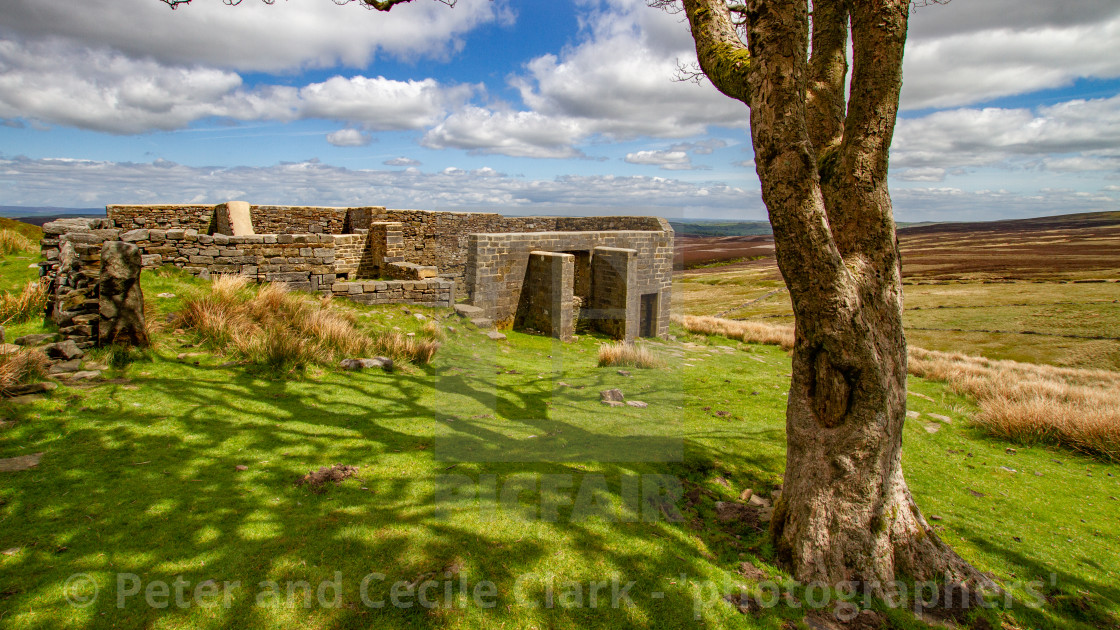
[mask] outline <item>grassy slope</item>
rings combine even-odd
[[[1120,341],[1053,336],[1047,333],[1120,338],[1120,312],[1116,302],[1120,297],[1120,283],[999,282],[993,283],[909,284],[905,286],[906,310],[904,319],[910,343],[930,349],[981,355],[992,358],[1091,368],[1120,369]],[[766,269],[678,275],[674,282],[674,308],[688,314],[713,315],[749,302],[785,285]],[[784,290],[749,306],[727,313],[727,317],[792,323],[792,309],[788,294]]]
[[[161,334],[151,362],[135,363],[97,387],[64,387],[31,406],[0,408],[1,415],[17,422],[0,430],[0,458],[43,451],[43,462],[30,472],[0,473],[0,549],[17,549],[0,557],[0,614],[4,627],[462,627],[695,627],[693,602],[707,579],[730,587],[739,561],[749,558],[779,580],[765,533],[714,520],[714,502],[735,499],[747,487],[766,492],[780,480],[784,464],[784,404],[790,360],[781,350],[712,338],[651,345],[671,360],[667,370],[632,370],[631,378],[595,365],[596,338],[565,344],[511,332],[507,342],[494,342],[453,318],[456,329],[431,368],[403,373],[314,371],[301,381],[267,381],[210,356],[175,358],[194,351],[168,331]],[[1060,597],[1044,612],[1017,610],[1020,627],[1097,627],[1102,615],[1120,616],[1120,552],[1113,534],[1119,524],[1120,468],[1043,448],[1004,452],[1007,445],[980,437],[964,425],[971,405],[935,384],[912,379],[914,409],[950,415],[955,423],[931,435],[920,420],[906,425],[905,470],[924,513],[940,515],[941,536],[965,557],[1006,582],[1055,575]],[[576,488],[543,494],[574,499],[580,487],[605,478],[600,497],[616,509],[622,501],[621,481],[642,474],[669,474],[703,491],[695,507],[682,500],[686,523],[576,520],[562,501],[556,521],[525,518],[541,506],[540,474],[570,475]],[[447,608],[366,608],[358,595],[362,577],[374,572],[386,575],[368,591],[373,600],[388,598],[390,584],[433,573],[438,581],[455,564],[471,588],[482,579],[497,583],[499,605],[486,611],[469,604]],[[145,580],[240,581],[229,606],[149,609],[137,595],[116,606],[117,572],[133,572]],[[515,605],[515,588],[539,603],[549,575],[562,580],[634,580],[632,608],[531,608]],[[328,580],[342,574],[342,607],[256,606],[263,580]],[[531,488],[490,517],[448,484],[457,476],[527,482]],[[699,607],[702,622],[714,627],[775,628],[803,613],[785,608],[745,616],[717,603]],[[305,471],[333,462],[359,465],[359,476],[319,496],[293,484]],[[65,580],[74,573],[89,573],[101,594],[88,608],[72,609],[64,601]],[[420,324],[400,309],[356,307],[370,325],[416,330]],[[613,386],[651,406],[607,411],[598,401],[598,392]],[[188,291],[189,280],[145,274],[145,294]],[[1095,599],[1084,610],[1071,600],[1080,589]],[[178,300],[153,300],[153,309],[170,311]]]

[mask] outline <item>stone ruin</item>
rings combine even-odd
[[[109,205],[105,219],[65,219],[44,225],[42,276],[50,283],[48,314],[60,327],[60,333],[84,346],[126,341],[141,343],[134,314],[140,284],[115,261],[129,259],[148,270],[169,264],[206,279],[218,273],[245,276],[259,282],[285,282],[293,289],[344,297],[365,304],[418,304],[456,308],[482,325],[533,331],[566,340],[582,329],[598,330],[618,339],[661,336],[668,332],[673,256],[673,231],[664,219],[653,217],[508,217],[493,213],[394,210],[374,206],[342,208],[251,205],[245,202],[229,202],[216,205]]]

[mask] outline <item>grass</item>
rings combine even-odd
[[[0,229],[0,256],[7,256],[16,253],[32,251],[38,247],[36,243],[29,238],[18,232],[8,229]]]
[[[994,361],[980,357],[931,351],[911,345],[909,349],[908,366],[911,375],[947,383],[957,393],[969,396],[979,404],[979,411],[971,421],[990,435],[1021,444],[1049,443],[1074,449],[1088,455],[1120,462],[1120,373],[1107,370],[1083,370],[1008,361]],[[674,316],[673,321],[691,333],[717,335],[749,343],[777,345],[788,351],[794,346],[793,327],[786,325],[727,320],[712,317]]]
[[[984,359],[980,357],[933,352],[911,347],[909,366],[911,374],[946,382],[952,390],[972,397],[980,406],[972,421],[991,435],[1021,444],[1052,443],[1113,461],[1120,461],[1120,373],[1104,370],[1080,370]]]
[[[601,344],[598,349],[598,366],[603,367],[616,366],[642,368],[654,368],[663,367],[665,363],[646,346],[633,343],[615,342]]]
[[[47,359],[41,351],[30,349],[22,349],[17,352],[6,354],[0,354],[0,395],[6,394],[14,387],[42,379],[46,375]]]
[[[778,581],[785,579],[764,531],[714,518],[716,501],[735,501],[746,487],[766,495],[780,483],[785,467],[784,413],[790,361],[783,349],[672,328],[680,342],[648,341],[666,365],[627,376],[596,364],[602,338],[588,334],[571,344],[510,331],[497,343],[455,319],[432,362],[407,372],[346,372],[312,364],[298,381],[268,378],[208,351],[192,357],[200,340],[161,326],[143,358],[111,364],[103,382],[60,388],[32,405],[0,405],[0,458],[44,452],[37,468],[0,476],[0,618],[4,627],[299,628],[659,627],[780,628],[801,623],[805,609],[780,606],[744,616],[719,600],[715,588],[759,587],[736,572],[748,560]],[[985,435],[967,422],[980,408],[945,384],[911,377],[911,409],[953,418],[931,434],[923,420],[905,423],[903,459],[910,490],[945,542],[1006,585],[1021,603],[1032,598],[1025,581],[1041,579],[1049,602],[1038,611],[1018,604],[1003,617],[1013,627],[1087,629],[1115,626],[1120,614],[1120,549],[1111,533],[1119,526],[1120,466],[1037,444],[1008,452],[1008,443]],[[451,314],[445,310],[337,304],[362,332],[397,329],[406,340],[426,337],[415,311],[438,323]],[[142,276],[150,319],[165,321],[208,285],[178,272],[164,270]],[[681,522],[668,521],[628,487],[669,478],[682,483]],[[357,474],[319,494],[296,484],[309,471],[336,464],[358,466]],[[391,606],[394,583],[421,585],[429,579],[439,582],[428,594],[448,607]],[[615,387],[650,407],[606,409],[597,392]],[[632,605],[610,606],[611,579],[630,590]],[[194,599],[195,589],[211,580],[230,600]],[[473,603],[474,588],[494,585],[491,609]],[[891,627],[923,628],[904,611],[894,612]],[[67,604],[68,582],[71,595],[97,598],[81,609]],[[164,609],[145,605],[144,590],[151,584]],[[591,583],[606,580],[596,607],[590,607]],[[186,585],[182,608],[175,603],[174,580]],[[317,586],[331,604],[338,579],[338,605],[319,606]],[[90,359],[110,363],[114,350],[100,350]],[[568,581],[581,583],[577,607]]]
[[[191,290],[183,301],[182,308],[173,318],[173,324],[194,333],[205,347],[230,355],[280,374],[303,370],[310,365],[324,365],[374,352],[388,356],[396,361],[412,361],[423,364],[429,362],[440,345],[430,339],[418,340],[390,330],[373,337],[356,328],[356,316],[346,308],[335,308],[330,298],[317,299],[292,293],[281,282],[251,287],[246,277],[220,276],[207,288]]]
[[[11,323],[19,323],[41,317],[45,311],[47,295],[47,286],[37,281],[29,281],[20,292],[0,292],[0,325],[5,325]]]
[[[990,359],[1049,364],[1076,368],[1120,370],[1120,282],[1074,283],[1061,281],[969,282],[932,282],[923,280],[906,282],[904,322],[909,343],[932,350],[985,356]],[[794,320],[788,292],[780,291],[784,286],[774,267],[715,272],[675,274],[673,288],[674,309],[681,314],[714,316],[789,324]]]

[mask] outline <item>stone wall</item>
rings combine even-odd
[[[400,255],[399,261],[437,267],[441,277],[456,279],[458,291],[467,291],[466,271],[470,233],[489,233],[583,231],[659,231],[673,233],[666,220],[655,217],[509,217],[494,213],[390,209],[380,206],[342,208],[307,206],[250,205],[250,212],[254,234],[345,234],[373,228],[377,222],[399,222],[399,253],[385,253],[390,259]],[[218,228],[218,216],[225,205],[113,205],[107,206],[107,215],[114,225],[126,231],[137,229],[193,229],[203,236],[231,230]],[[365,276],[367,267],[359,266],[355,273]],[[382,272],[373,272],[368,277],[379,277]]]
[[[633,295],[655,294],[659,296],[653,335],[663,335],[668,333],[673,254],[672,230],[666,231],[626,231],[558,232],[505,234],[473,234],[469,236],[468,259],[465,272],[469,301],[484,310],[485,315],[502,327],[512,325],[525,283],[530,251],[561,252],[590,252],[593,267],[596,247],[633,248],[634,268],[627,285]]]
[[[143,319],[143,298],[138,284],[140,253],[134,245],[120,240],[121,230],[107,227],[111,223],[104,219],[66,219],[45,223],[41,249],[44,261],[40,263],[41,282],[48,284],[46,316],[58,326],[60,335],[82,349],[119,342],[148,345]]]
[[[363,278],[379,278],[387,273],[386,266],[392,263],[404,262],[403,247],[402,225],[398,222],[368,222],[368,235],[359,270],[359,276]]]
[[[110,205],[106,207],[107,216],[113,226],[126,231],[136,229],[150,228],[169,229],[193,229],[206,235],[216,229],[215,218],[216,205],[197,205],[189,204],[187,205]]]
[[[337,281],[330,287],[333,295],[347,298],[365,304],[391,304],[400,303],[419,304],[431,306],[450,307],[454,306],[455,292],[454,282],[448,279],[432,278],[431,279],[411,281],[398,280],[376,281]]]
[[[617,339],[631,340],[638,334],[639,320],[639,294],[636,290],[637,260],[638,251],[626,248],[598,247],[593,252],[591,267],[592,289],[585,317],[591,320],[591,327]]]
[[[514,323],[514,328],[543,334],[568,341],[574,336],[575,325],[573,313],[573,300],[575,256],[569,254],[533,251],[529,256],[524,290],[522,290]]]

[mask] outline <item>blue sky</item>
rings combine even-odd
[[[6,0],[0,27],[0,205],[92,207],[113,203],[212,202],[241,198],[254,203],[349,205],[485,210],[513,213],[652,213],[670,217],[765,219],[753,166],[745,108],[707,86],[673,80],[679,66],[695,62],[686,23],[639,0],[524,2],[461,0],[453,10],[433,0],[418,0],[386,14],[320,0],[290,0],[271,6],[252,0],[235,7],[201,0],[173,11],[157,0],[88,0],[78,3]],[[1112,0],[958,0],[914,10],[904,70],[903,108],[892,152],[891,186],[898,220],[981,220],[1120,209],[1120,4]]]

